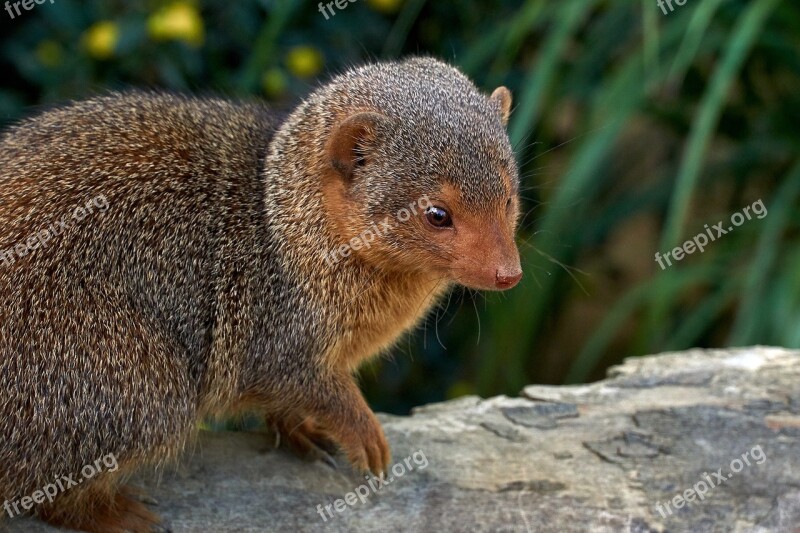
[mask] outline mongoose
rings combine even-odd
[[[160,465],[177,457],[195,435],[198,418],[254,410],[279,427],[297,451],[308,453],[337,444],[356,469],[381,474],[390,465],[389,447],[382,430],[355,383],[353,373],[361,362],[387,349],[455,283],[478,289],[508,289],[522,277],[515,237],[519,208],[518,171],[506,130],[512,95],[502,86],[486,97],[458,69],[428,57],[352,68],[317,89],[285,118],[261,104],[153,93],[113,93],[44,112],[7,130],[0,145],[0,500],[18,501],[64,475],[79,474],[84,466],[112,453],[120,466],[33,506],[30,511],[53,525],[93,532],[150,531],[159,521],[123,484],[129,474],[144,465]],[[386,220],[392,227],[365,245],[365,231]]]

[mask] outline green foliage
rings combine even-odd
[[[761,344],[800,347],[800,212],[797,208],[800,191],[800,55],[800,6],[786,0],[709,0],[690,2],[665,16],[654,0],[523,0],[435,2],[422,0],[357,1],[326,20],[313,2],[243,0],[235,2],[126,2],[55,0],[12,20],[0,12],[5,33],[0,58],[6,77],[0,92],[0,117],[8,122],[30,113],[30,106],[131,86],[260,96],[287,107],[325,76],[360,62],[421,52],[442,57],[460,66],[488,92],[503,83],[516,94],[510,131],[521,165],[526,215],[519,236],[526,275],[521,285],[509,293],[480,295],[459,289],[427,322],[420,332],[400,343],[392,359],[365,369],[365,388],[376,407],[401,412],[415,404],[466,393],[515,394],[528,382],[583,381],[601,376],[604,369],[624,357],[690,347]],[[665,252],[761,198],[769,216],[751,221],[663,271],[653,259],[655,252]]]

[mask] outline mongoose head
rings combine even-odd
[[[353,70],[333,79],[320,96],[327,102],[325,160],[323,195],[325,204],[344,245],[332,255],[365,261],[382,269],[424,273],[476,289],[503,290],[515,286],[522,276],[519,254],[514,240],[519,214],[519,172],[505,128],[510,112],[511,94],[504,86],[487,96],[479,92],[472,82],[456,69],[432,58],[415,58],[407,61],[374,64]]]

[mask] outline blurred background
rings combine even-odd
[[[524,217],[518,238],[526,274],[518,288],[500,295],[458,290],[413,334],[404,339],[389,356],[361,371],[368,400],[378,410],[405,414],[414,405],[466,395],[517,394],[526,383],[573,383],[600,379],[608,367],[628,357],[689,348],[761,344],[800,347],[800,26],[800,3],[788,0],[688,0],[683,6],[656,0],[498,0],[492,1],[356,0],[342,9],[321,10],[318,3],[289,0],[190,1],[46,0],[27,11],[0,10],[0,122],[4,126],[45,106],[107,90],[140,87],[261,98],[288,109],[334,73],[363,62],[419,54],[435,55],[460,67],[486,92],[505,84],[516,95],[510,130],[523,177]],[[699,251],[662,269],[654,259],[713,226],[761,199],[769,214],[748,220]]]

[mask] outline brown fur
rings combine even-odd
[[[453,282],[484,289],[508,288],[522,276],[513,236],[517,220],[517,170],[504,128],[511,105],[507,89],[486,98],[457,70],[429,58],[371,65],[343,73],[313,94],[285,120],[261,105],[153,94],[114,94],[50,111],[8,130],[0,142],[0,252],[14,247],[100,193],[107,198],[108,210],[75,223],[43,245],[0,267],[0,499],[16,500],[112,452],[123,467],[59,495],[53,503],[34,508],[49,523],[90,531],[149,531],[156,518],[122,490],[125,474],[147,464],[159,465],[176,459],[195,435],[196,420],[245,408],[262,412],[300,453],[337,443],[356,468],[380,473],[390,465],[389,445],[351,375],[361,362],[389,348],[402,333],[413,327]],[[372,243],[334,262],[324,256],[424,196],[452,215],[453,226],[435,228],[423,208]]]

